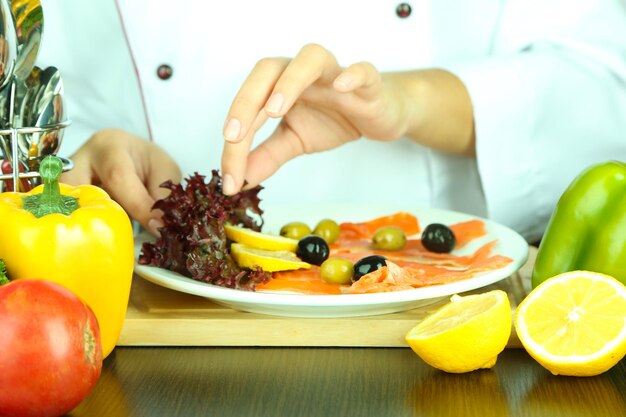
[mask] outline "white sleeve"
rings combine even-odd
[[[467,88],[474,108],[477,162],[489,217],[514,228],[531,240],[540,237],[560,195],[577,174],[592,163],[613,159],[626,160],[626,3],[619,0],[572,1],[512,0],[507,2],[501,15],[498,32],[494,34],[492,55],[489,59],[458,63],[447,68],[461,79]]]

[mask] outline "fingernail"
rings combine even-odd
[[[164,226],[163,222],[157,219],[150,219],[148,222],[148,228],[151,233],[157,236],[160,236],[160,233],[158,229]]]
[[[353,81],[353,77],[351,75],[347,74],[341,74],[334,82],[335,87],[337,87],[342,90],[344,90],[348,88]]]
[[[228,119],[228,121],[224,129],[224,136],[225,140],[229,141],[233,141],[237,140],[240,132],[241,126],[239,120],[235,118]]]
[[[283,105],[283,101],[284,101],[282,94],[278,93],[274,93],[267,102],[265,107],[268,112],[275,113],[279,113]]]
[[[229,174],[225,174],[223,178],[222,190],[225,195],[230,195],[235,194],[236,190],[235,189],[235,182],[233,177]]]

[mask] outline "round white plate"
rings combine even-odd
[[[445,297],[486,286],[510,276],[524,264],[528,255],[528,244],[519,234],[505,226],[484,219],[488,234],[454,253],[462,255],[473,252],[483,244],[493,240],[497,240],[492,253],[506,256],[512,259],[511,263],[500,269],[476,274],[473,278],[447,284],[394,292],[368,294],[306,295],[286,293],[254,292],[225,288],[197,281],[165,269],[136,264],[135,269],[136,274],[156,284],[175,290],[208,298],[218,303],[237,310],[273,315],[299,317],[343,317],[377,315],[407,310],[431,303]],[[263,232],[277,233],[283,224],[292,221],[304,221],[313,228],[318,221],[324,218],[331,218],[339,222],[347,221],[358,222],[404,210],[417,216],[421,229],[433,222],[448,224],[474,219],[471,215],[446,210],[399,207],[387,204],[374,206],[342,205],[317,205],[313,206],[285,205],[269,208],[265,207]],[[141,244],[147,235],[136,238],[136,255],[140,254]]]

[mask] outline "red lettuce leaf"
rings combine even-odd
[[[210,181],[205,183],[205,177],[196,173],[186,179],[186,187],[167,181],[160,186],[169,189],[170,193],[167,197],[156,202],[152,208],[163,211],[163,227],[159,229],[161,236],[155,243],[144,243],[139,258],[139,263],[168,269],[199,281],[230,288],[253,290],[257,284],[268,280],[271,276],[258,269],[253,271],[239,268],[229,252],[227,239],[224,228],[225,223],[247,227],[259,231],[262,225],[262,211],[259,206],[260,201],[258,194],[263,187],[259,186],[232,196],[227,196],[222,193],[221,179],[217,171],[213,169]],[[250,214],[256,214],[260,220],[259,224]]]

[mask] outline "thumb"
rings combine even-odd
[[[248,183],[247,188],[255,186],[271,176],[284,164],[290,160],[305,153],[306,153],[303,143],[294,131],[286,127],[282,122],[272,134],[269,138],[268,138],[252,151],[248,157],[245,178]]]

